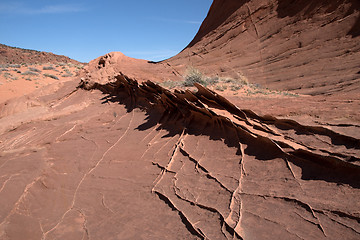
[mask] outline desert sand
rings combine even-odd
[[[20,97],[3,100],[0,107],[0,239],[268,239],[360,239],[360,233],[360,110],[359,39],[359,2],[350,0],[310,2],[303,0],[292,3],[285,1],[256,1],[215,0],[195,39],[182,52],[172,58],[157,63],[139,59],[133,59],[117,52],[110,53],[93,60],[72,77],[55,80],[45,78],[43,86],[33,90]],[[198,69],[203,75],[204,82],[188,86],[186,82],[188,69]]]

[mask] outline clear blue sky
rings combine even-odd
[[[97,57],[113,51],[120,51],[131,57],[157,61],[173,56],[183,49],[194,37],[206,15],[213,0],[138,0],[134,1],[96,0],[88,0],[76,1],[64,0],[60,1],[56,0],[19,0],[0,0],[0,43],[16,47],[46,51],[68,56],[79,61],[87,62]]]

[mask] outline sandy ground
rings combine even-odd
[[[0,102],[3,102],[11,98],[23,96],[32,92],[33,91],[49,84],[71,80],[83,66],[82,64],[77,65],[70,63],[64,63],[52,64],[1,64],[0,69]]]

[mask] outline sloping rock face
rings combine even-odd
[[[296,90],[297,92],[316,95],[321,94],[332,94],[347,93],[358,94],[360,86],[360,2],[356,0],[343,0],[335,1],[321,0],[317,1],[299,0],[295,1],[277,0],[215,0],[207,16],[194,40],[178,55],[166,61],[176,68],[181,68],[185,65],[193,65],[208,73],[219,74],[236,78],[240,75],[246,76],[251,82],[255,82],[267,87],[284,90]]]
[[[31,97],[32,101],[25,110],[14,112],[16,105],[25,103],[16,101],[1,105],[0,166],[1,185],[0,239],[358,239],[360,235],[359,199],[360,195],[360,140],[320,127],[305,126],[290,120],[283,120],[268,116],[263,118],[248,110],[241,110],[219,95],[199,85],[197,92],[185,91],[171,92],[149,81],[140,84],[120,73],[105,84],[90,78],[82,81],[78,87],[72,82],[63,83],[56,90],[50,89]]]

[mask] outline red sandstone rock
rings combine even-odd
[[[360,235],[359,191],[360,181],[359,85],[356,70],[359,39],[357,29],[353,24],[358,23],[358,3],[354,1],[320,2],[298,1],[290,5],[284,1],[245,1],[215,0],[197,36],[183,52],[171,59],[158,63],[129,58],[119,53],[111,53],[92,61],[75,81],[55,83],[22,98],[10,100],[0,105],[0,239],[358,239]],[[198,84],[195,91],[177,89],[172,92],[154,83],[170,79],[179,80],[188,65],[193,65],[208,73],[235,77],[241,73],[250,80],[281,89],[303,88],[298,91],[318,96],[278,97],[256,97],[228,94],[224,97]],[[292,47],[300,38],[302,43],[296,49]],[[321,64],[329,68],[319,71]],[[297,77],[299,71],[303,73],[303,77]],[[325,34],[315,34],[314,29]],[[336,81],[343,81],[343,86]]]

